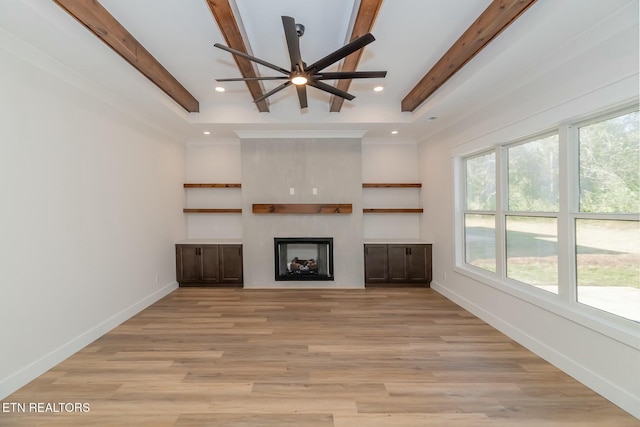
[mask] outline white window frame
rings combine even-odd
[[[499,175],[500,159],[499,155],[494,149],[490,149],[477,152],[471,155],[461,158],[461,170],[462,176],[461,187],[461,205],[463,209],[461,220],[461,227],[460,232],[462,239],[463,248],[461,258],[462,263],[480,271],[485,271],[490,274],[493,272],[466,263],[466,231],[465,221],[466,215],[494,215],[496,233],[498,232],[498,209],[500,198],[500,192],[498,179]],[[495,178],[496,194],[495,206],[494,210],[471,210],[467,209],[467,174],[466,161],[472,159],[486,155],[491,153],[495,154],[496,174]],[[499,263],[500,259],[496,257],[496,272],[499,272],[501,267]],[[498,236],[496,235],[496,252],[499,252]]]
[[[508,216],[551,218],[556,219],[556,235],[558,235],[560,226],[559,218],[560,214],[560,205],[557,212],[529,211],[509,211],[509,200],[508,152],[509,148],[543,139],[553,135],[560,135],[559,129],[555,129],[544,132],[535,134],[510,143],[500,145],[499,150],[501,153],[500,174],[498,178],[501,187],[500,208],[499,210],[502,248],[503,252],[501,255],[502,265],[502,279],[516,286],[520,286],[524,285],[537,288],[536,286],[507,277],[506,230],[506,220]],[[560,249],[558,244],[558,264],[560,267]],[[560,274],[558,270],[558,289],[560,281]],[[559,140],[559,151],[561,151],[561,143]],[[561,158],[559,158],[559,163],[561,162]]]
[[[640,350],[637,334],[639,323],[582,303],[577,300],[575,220],[584,219],[638,220],[638,215],[623,213],[579,213],[578,128],[639,110],[639,105],[635,103],[627,106],[589,115],[513,141],[496,143],[491,146],[454,157],[455,184],[458,196],[455,203],[456,214],[455,227],[456,251],[454,271],[505,292],[609,336]],[[508,211],[508,180],[506,151],[509,147],[543,138],[555,133],[559,135],[559,212],[524,212]],[[505,219],[507,215],[551,217],[557,217],[558,255],[558,294],[506,277],[506,228]],[[492,152],[496,153],[496,211],[470,211],[466,209],[466,173],[465,160]],[[496,273],[466,263],[465,214],[494,214],[496,223]]]

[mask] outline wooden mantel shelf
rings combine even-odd
[[[423,187],[421,183],[363,183],[362,186],[364,188],[419,188]]]
[[[352,204],[253,204],[252,210],[254,214],[352,214]]]
[[[423,208],[365,208],[362,213],[423,213]]]
[[[241,184],[239,183],[184,183],[184,188],[241,188]]]

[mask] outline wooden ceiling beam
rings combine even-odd
[[[401,103],[401,111],[406,112],[412,112],[487,45],[532,5],[537,0],[494,0],[485,10],[420,81],[406,96]]]
[[[236,50],[249,54],[248,47],[243,38],[237,22],[234,16],[229,0],[207,0],[208,5],[228,46]],[[255,63],[249,60],[232,55],[242,76],[246,78],[249,77],[259,77]],[[254,100],[264,95],[263,87],[261,81],[245,81],[251,95]],[[270,112],[266,99],[255,103],[260,112]]]
[[[53,0],[62,8],[93,33],[176,102],[189,112],[199,112],[199,102],[182,85],[96,0]]]
[[[351,36],[350,42],[363,35],[370,32],[380,9],[383,0],[361,0]],[[342,63],[339,71],[356,71],[364,49],[360,49],[346,57]],[[332,95],[330,101],[330,112],[340,112],[344,101],[343,98]],[[347,93],[352,79],[340,79],[336,87],[341,90]]]

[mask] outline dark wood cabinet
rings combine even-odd
[[[219,245],[219,275],[221,283],[229,283],[241,285],[243,282],[243,268],[242,245],[232,245],[226,244],[224,245]]]
[[[423,244],[424,245],[409,245],[409,257],[407,258],[408,264],[409,279],[411,281],[430,284],[432,280],[432,246]]]
[[[399,284],[408,285],[412,284],[421,285],[425,284],[429,285],[432,279],[432,245],[428,244],[365,244],[365,283],[370,284]]]
[[[369,245],[365,245],[365,281],[369,283],[384,283],[388,282],[389,274],[389,269],[387,245],[383,244],[373,244]]]
[[[236,244],[176,244],[176,270],[177,280],[181,286],[241,286],[243,281],[242,250],[242,245]]]
[[[392,244],[394,245],[387,245],[389,262],[389,273],[387,282],[408,282],[408,264],[407,260],[408,252],[408,248],[404,245]]]

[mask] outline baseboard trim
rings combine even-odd
[[[155,292],[130,306],[95,326],[73,339],[69,341],[8,377],[4,378],[0,383],[0,400],[5,398],[75,353],[133,316],[178,288],[178,282],[172,282]]]
[[[470,312],[514,340],[594,391],[637,418],[640,418],[640,399],[639,399],[610,381],[594,372],[578,362],[568,357],[523,331],[512,326],[509,322],[498,317],[453,291],[434,281],[431,285],[432,289]]]

